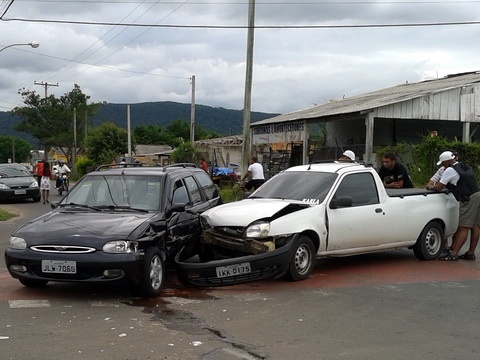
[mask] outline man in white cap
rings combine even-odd
[[[350,150],[345,150],[342,155],[338,160],[340,162],[355,162],[355,154],[354,152]]]
[[[468,165],[458,162],[454,154],[450,151],[445,151],[440,155],[437,164],[445,167],[445,171],[440,180],[433,186],[430,185],[426,187],[429,190],[439,191],[445,188],[449,189],[460,203],[460,207],[459,226],[453,238],[452,248],[449,254],[440,257],[440,260],[455,261],[459,259],[470,260],[475,260],[475,251],[479,238],[480,212],[480,189],[476,181],[474,173]],[[471,235],[470,246],[467,252],[459,257],[459,252],[465,243],[468,235],[469,230],[471,230]]]

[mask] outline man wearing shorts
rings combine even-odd
[[[452,249],[448,254],[439,258],[440,260],[455,261],[459,259],[470,260],[475,260],[475,251],[479,238],[480,214],[480,190],[475,178],[474,174],[470,167],[457,161],[454,154],[449,151],[445,151],[440,156],[437,165],[445,166],[445,170],[439,182],[433,186],[427,186],[427,189],[439,191],[445,188],[449,189],[460,203],[459,214],[459,226],[453,237]],[[471,230],[471,235],[470,246],[467,252],[459,257],[458,253],[466,242],[469,230]]]

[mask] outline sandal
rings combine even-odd
[[[458,258],[464,260],[469,260],[473,261],[477,259],[476,258],[475,254],[472,254],[466,253],[464,254],[459,256]]]
[[[450,253],[446,255],[439,258],[439,260],[446,261],[458,261],[459,258],[458,255],[453,255]]]

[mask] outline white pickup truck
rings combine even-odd
[[[236,284],[271,277],[279,277],[286,275],[293,280],[302,280],[310,275],[316,258],[347,256],[401,248],[412,248],[417,258],[424,260],[436,260],[442,249],[442,241],[456,231],[458,223],[458,203],[449,191],[437,193],[423,189],[386,190],[374,168],[362,164],[333,162],[292,167],[274,176],[247,199],[218,206],[201,213],[203,230],[201,242],[200,261],[182,259],[181,252],[175,259],[177,271],[182,282],[195,286],[210,286]]]

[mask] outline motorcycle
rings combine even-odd
[[[59,195],[62,195],[63,192],[68,192],[69,188],[69,180],[67,175],[65,174],[61,174],[57,179],[57,190]]]

